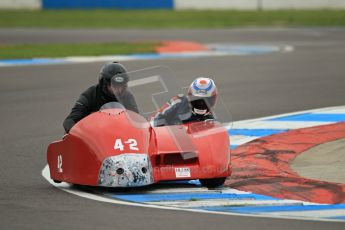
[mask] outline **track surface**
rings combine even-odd
[[[202,214],[132,207],[95,202],[65,193],[49,185],[40,175],[46,163],[45,155],[48,143],[61,137],[63,130],[61,124],[80,92],[90,85],[96,83],[98,71],[103,63],[86,64],[16,67],[0,67],[1,132],[0,191],[0,229],[61,229],[65,228],[82,229],[173,229],[294,229],[344,229],[344,223],[270,219],[259,218]],[[93,31],[81,31],[80,37],[73,31],[59,31],[59,41],[82,41],[86,38],[101,41],[101,39],[118,40],[143,40],[176,39],[190,39],[202,42],[243,43],[247,44],[262,43],[285,44],[295,46],[296,50],[290,53],[275,53],[257,56],[221,57],[175,60],[134,61],[123,63],[131,70],[154,65],[167,65],[174,69],[181,84],[186,85],[196,76],[213,76],[221,89],[221,94],[231,108],[234,120],[239,120],[316,108],[343,105],[345,96],[345,65],[345,29],[274,29],[258,30],[254,29],[240,30],[228,30],[172,31],[164,36],[162,31],[111,31],[107,30]],[[52,42],[47,31],[21,31],[20,39],[5,39],[14,31],[8,30],[0,30],[0,43],[29,41],[33,39],[40,42]],[[87,34],[96,34],[90,38]]]

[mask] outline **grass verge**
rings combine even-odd
[[[0,27],[15,27],[28,28],[32,27],[57,28],[224,28],[235,27],[258,26],[282,27],[289,26],[345,26],[345,10],[291,10],[269,11],[244,11],[224,10],[216,11],[206,10],[200,11],[186,10],[182,11],[162,10],[44,10],[40,11],[20,10],[0,10]]]
[[[22,59],[29,58],[52,57],[80,56],[89,56],[112,55],[126,54],[141,53],[149,53],[154,52],[159,43],[152,42],[138,43],[125,43],[119,42],[117,43],[90,43],[68,44],[29,44],[11,45],[13,44],[5,45],[0,45],[0,59]]]

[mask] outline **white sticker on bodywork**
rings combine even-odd
[[[62,161],[62,155],[60,155],[62,154],[58,155],[58,160],[57,164],[58,172],[61,173],[63,172],[62,164],[63,166]]]
[[[176,178],[182,178],[191,177],[190,168],[175,168],[175,172]]]

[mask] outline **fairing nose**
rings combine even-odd
[[[116,156],[109,157],[104,160],[100,170],[98,182],[99,186],[112,187],[134,187],[148,185],[153,183],[153,172],[150,160],[147,154],[132,154],[123,154]]]

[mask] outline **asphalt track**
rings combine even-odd
[[[298,229],[344,229],[345,224],[338,222],[320,222],[296,220],[284,220],[249,217],[215,215],[133,207],[96,202],[68,194],[53,187],[40,176],[46,162],[45,156],[48,143],[61,137],[63,130],[61,124],[80,92],[90,85],[96,83],[98,70],[103,63],[15,67],[0,67],[1,132],[0,191],[0,229],[141,229]],[[130,71],[153,65],[168,65],[174,70],[180,83],[186,86],[194,77],[208,75],[214,77],[219,86],[223,98],[231,109],[234,121],[315,108],[344,105],[345,88],[345,29],[339,29],[236,29],[234,30],[195,30],[143,31],[121,30],[78,31],[66,30],[54,32],[60,41],[115,40],[136,40],[185,39],[208,43],[219,42],[224,43],[293,45],[296,51],[287,53],[275,53],[252,56],[237,56],[204,58],[139,61],[124,62]],[[56,36],[49,31],[33,30],[28,31],[20,30],[19,36],[10,37],[12,30],[0,30],[0,43],[13,42],[30,42],[30,39],[41,42],[52,42]]]
[[[323,144],[308,150],[293,160],[291,164],[292,169],[296,172],[301,176],[306,178],[310,178],[323,181],[340,183],[345,184],[345,169],[344,165],[345,160],[343,156],[345,155],[345,138]],[[328,170],[322,170],[324,167],[324,165],[331,165],[333,166],[326,169]]]

